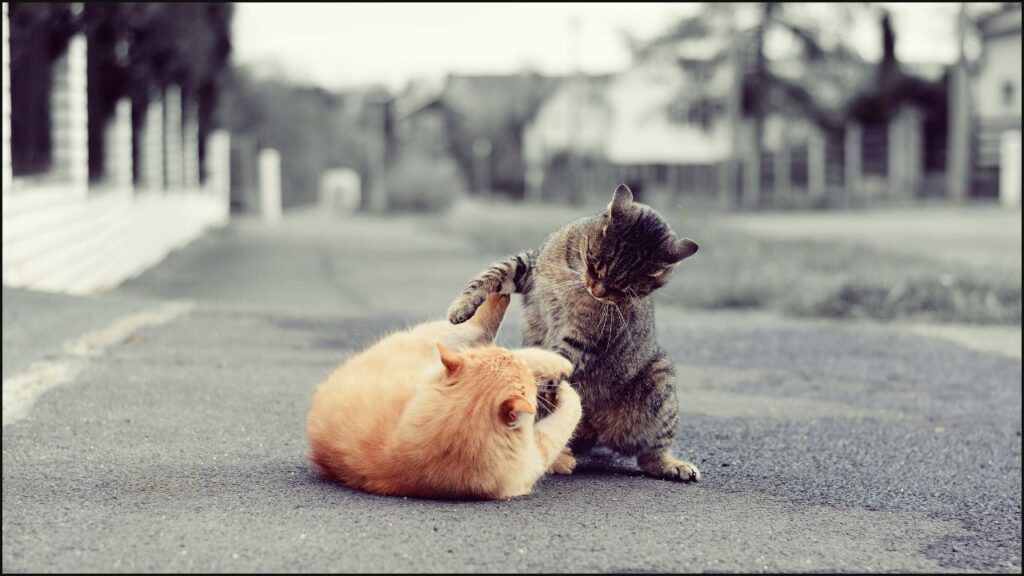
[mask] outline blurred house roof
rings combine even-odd
[[[583,75],[562,79],[556,89],[541,103],[524,128],[523,142],[524,152],[530,161],[537,161],[570,150],[597,158],[603,155],[604,141],[611,112],[611,108],[606,98],[606,90],[612,76],[605,75]]]
[[[721,160],[727,152],[728,142],[724,116],[711,113],[706,124],[701,122],[697,113],[710,95],[724,92],[723,85],[731,74],[727,67],[715,66],[695,73],[681,66],[674,56],[651,56],[612,78],[604,94],[610,113],[603,148],[605,158],[611,163],[625,165],[670,164],[704,164]]]
[[[850,60],[834,62],[811,62],[797,58],[780,61],[772,61],[769,65],[774,73],[783,78],[799,84],[801,88],[807,92],[820,112],[839,120],[844,113],[848,104],[857,91],[869,83],[875,71],[875,65],[857,60]]]
[[[443,107],[458,114],[464,122],[463,128],[478,135],[488,134],[504,130],[510,125],[521,125],[535,112],[540,103],[552,93],[563,80],[558,77],[543,76],[536,73],[528,72],[523,74],[501,75],[472,75],[450,74],[444,78],[420,79],[410,82],[402,92],[395,96],[393,103],[396,120],[400,120],[428,108]]]
[[[556,88],[560,81],[558,77],[550,77],[531,72],[509,75],[449,75],[443,89],[442,97],[452,108],[461,112],[467,121],[467,129],[476,132],[491,133],[505,129],[508,125],[522,125],[535,112],[538,105]]]
[[[978,28],[984,39],[1011,34],[1021,34],[1022,28],[1022,9],[1020,3],[1003,3],[1000,8],[979,17],[976,22]]]
[[[391,100],[393,117],[396,121],[400,121],[421,110],[437,104],[444,86],[443,79],[431,78],[418,78],[408,82],[404,89],[394,96]]]

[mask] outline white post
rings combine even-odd
[[[181,92],[178,86],[173,85],[165,88],[164,99],[164,137],[165,183],[168,190],[180,191],[183,186],[184,174],[182,160],[183,133],[182,118],[182,103]]]
[[[790,153],[791,153],[787,136],[789,135],[784,132],[778,143],[774,156],[773,203],[775,207],[790,207],[792,202],[790,170],[791,166]]]
[[[105,151],[104,158],[106,179],[115,189],[131,192],[133,188],[132,127],[132,106],[130,98],[122,97],[117,102],[113,116],[108,122],[105,132]]]
[[[888,140],[889,194],[890,198],[910,199],[916,196],[922,161],[920,144],[921,130],[920,113],[914,108],[903,106],[890,121],[888,128]]]
[[[280,160],[280,155],[276,150],[267,148],[259,151],[259,186],[261,202],[261,211],[262,219],[268,223],[275,224],[280,221],[282,212],[281,195]]]
[[[189,102],[185,105],[183,123],[184,127],[183,142],[183,160],[184,188],[189,191],[197,191],[200,186],[199,161],[199,146],[198,105],[194,102]]]
[[[164,188],[163,155],[163,105],[161,97],[158,91],[152,91],[144,116],[142,130],[139,139],[141,149],[139,156],[139,170],[141,187],[151,192],[162,192]]]
[[[9,26],[8,11],[8,4],[4,1],[2,8],[2,51],[2,100],[2,189],[5,196],[10,192],[12,183],[11,140],[10,113],[11,115],[10,96]]]
[[[80,33],[71,37],[65,53],[53,64],[50,114],[51,120],[52,171],[63,181],[67,182],[76,194],[87,195],[89,174],[88,149],[87,71],[87,45],[85,35]]]
[[[817,203],[826,196],[826,137],[821,127],[812,127],[809,134],[807,153],[808,179],[808,195],[813,203]]]
[[[1001,135],[1000,144],[1000,200],[1003,205],[1010,207],[1020,207],[1022,187],[1021,170],[1022,159],[1021,154],[1021,130],[1008,130]]]
[[[924,170],[924,112],[917,108],[911,108],[908,120],[907,132],[908,150],[907,168],[908,184],[908,191],[912,197],[917,197],[922,185]]]
[[[903,126],[905,108],[901,108],[895,115],[890,118],[887,127],[887,155],[888,159],[887,188],[887,194],[890,199],[899,197],[904,186],[905,174],[904,157],[906,149]]]
[[[862,169],[861,154],[861,143],[862,129],[859,124],[851,123],[846,126],[844,150],[844,185],[846,191],[845,198],[846,203],[853,201],[854,197],[860,194],[860,185]]]
[[[759,146],[755,145],[754,141],[756,134],[752,123],[747,123],[745,131],[746,142],[744,146],[744,155],[742,205],[747,208],[760,208],[762,199],[761,180],[761,154],[764,150]]]
[[[209,135],[207,142],[207,169],[208,175],[207,184],[215,198],[219,199],[224,210],[223,221],[227,220],[230,210],[230,134],[224,130],[216,130]]]

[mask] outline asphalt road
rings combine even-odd
[[[603,453],[584,459],[574,476],[544,478],[531,496],[504,502],[447,502],[371,496],[319,480],[305,459],[304,417],[314,388],[333,366],[386,331],[440,315],[466,280],[494,257],[455,240],[425,234],[411,221],[327,221],[307,214],[274,231],[244,221],[207,236],[117,291],[93,299],[3,290],[3,571],[234,571],[923,571],[944,570],[1021,571],[1021,361],[1016,358],[882,326],[799,321],[760,315],[700,313],[660,306],[658,333],[678,367],[681,410],[677,452],[701,466],[702,483],[680,484],[644,477],[632,463]],[[7,422],[8,386],[20,375],[72,363],[20,418]],[[117,323],[165,306],[168,299],[191,301],[195,307],[147,325]],[[518,345],[519,310],[514,306],[502,330],[502,343]]]

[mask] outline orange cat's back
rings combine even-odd
[[[408,333],[397,333],[386,338],[342,364],[319,386],[313,398],[307,422],[307,432],[311,450],[310,459],[324,477],[336,479],[356,487],[363,487],[369,474],[377,467],[381,452],[409,400],[416,394],[418,382],[436,354],[436,348],[428,341]]]
[[[580,417],[579,399],[566,383],[559,384],[569,396],[568,408],[559,408],[535,430],[537,380],[562,380],[571,370],[571,364],[556,353],[535,349],[512,351],[491,345],[510,297],[493,293],[470,321],[457,325],[444,321],[423,324],[386,338],[342,364],[316,389],[306,424],[312,460],[323,476],[376,494],[447,498],[505,498],[527,494],[564,446]]]

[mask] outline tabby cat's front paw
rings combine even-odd
[[[449,308],[447,312],[447,318],[453,324],[460,324],[472,318],[478,307],[486,300],[487,294],[481,295],[464,295],[455,301]]]

